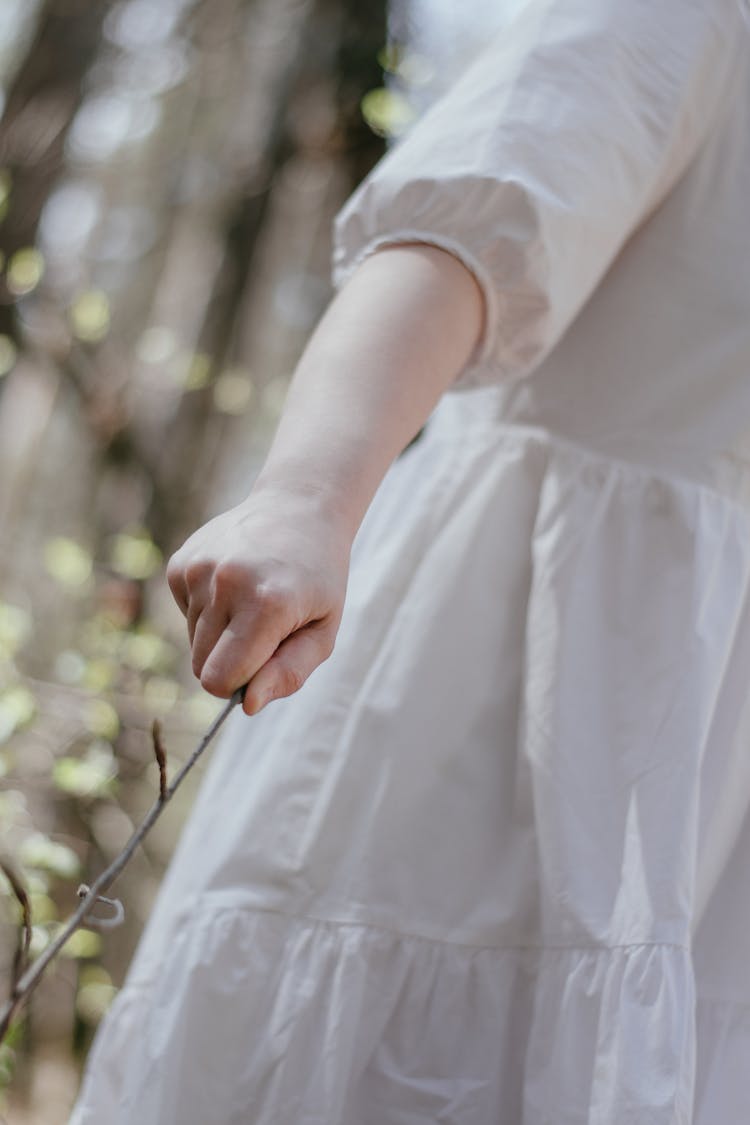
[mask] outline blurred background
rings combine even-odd
[[[330,223],[345,197],[382,153],[387,137],[405,129],[436,73],[425,57],[399,40],[410,17],[404,8],[388,29],[384,3],[333,0],[0,0],[0,786],[0,850],[19,872],[32,897],[36,954],[75,906],[78,882],[91,880],[116,855],[156,795],[158,784],[149,731],[153,717],[161,719],[172,775],[218,708],[191,680],[183,624],[163,581],[165,559],[199,523],[247,493],[269,440],[298,354],[329,298]],[[198,768],[115,885],[127,911],[125,925],[103,935],[83,929],[71,940],[0,1052],[0,1117],[16,1125],[65,1123],[92,1034],[118,987],[200,778]],[[6,993],[20,910],[0,875],[0,961]]]

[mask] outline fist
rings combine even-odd
[[[283,495],[251,495],[246,501],[207,523],[193,534],[168,562],[167,577],[171,591],[186,618],[194,672],[208,692],[226,699],[245,684],[244,709],[250,715],[260,710],[268,701],[295,693],[312,673],[332,652],[344,604],[351,544],[319,510],[314,499]]]

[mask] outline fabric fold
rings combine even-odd
[[[121,1060],[117,1096],[98,1104],[98,1119],[85,1112],[86,1092],[71,1125],[106,1119],[109,1125],[143,1120],[170,1123],[213,1120],[219,1095],[222,1125],[278,1125],[279,1121],[321,1125],[420,1125],[428,1120],[447,1125],[487,1125],[502,1105],[503,1121],[537,1125],[619,1122],[643,1125],[683,1125],[689,1122],[692,1070],[690,955],[686,950],[662,945],[595,949],[471,948],[328,921],[216,905],[209,894],[195,906],[175,943],[171,958],[180,968],[120,993],[90,1062],[94,1072],[106,1060]],[[201,1081],[169,1087],[159,1077],[166,1056],[172,1068],[201,1066]],[[264,1035],[254,1032],[259,1012],[263,1013]],[[200,1021],[189,1017],[192,1007],[201,1012]]]
[[[456,386],[466,387],[482,381],[515,381],[532,372],[547,356],[580,311],[628,238],[648,219],[686,171],[727,106],[728,92],[737,70],[738,47],[746,31],[736,0],[668,0],[656,6],[649,0],[565,0],[532,0],[509,6],[504,24],[445,96],[437,101],[356,190],[335,220],[333,270],[335,285],[341,285],[362,257],[388,242],[415,238],[451,249],[471,268],[484,292],[487,309],[485,339]]]
[[[741,998],[718,988],[713,959],[695,961],[692,946],[699,902],[714,926],[728,856],[745,837],[750,793],[740,789],[725,820],[726,797],[710,778],[741,758],[750,736],[750,709],[735,684],[738,638],[749,636],[750,519],[729,496],[634,465],[608,460],[554,436],[465,416],[456,397],[424,441],[393,467],[355,546],[350,594],[334,656],[275,719],[270,709],[257,723],[238,715],[216,756],[122,993],[97,1042],[73,1124],[203,1125],[212,1105],[222,1105],[221,1125],[427,1125],[713,1125],[691,1115],[697,1074],[715,1087],[719,1071],[700,1024],[727,1026],[742,1039]],[[381,564],[389,556],[412,560],[397,574]],[[492,589],[493,576],[502,576],[503,598],[473,594]],[[414,506],[413,519],[391,518],[404,502]]]

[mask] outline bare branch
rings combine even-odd
[[[40,981],[47,967],[75,931],[83,926],[98,928],[108,928],[119,923],[122,904],[117,900],[104,898],[102,892],[106,891],[125,867],[134,853],[182,782],[211,742],[235,706],[243,700],[244,688],[240,688],[230,699],[208,729],[171,784],[165,788],[160,787],[160,795],[120,853],[89,888],[84,883],[78,891],[83,894],[79,907],[62,927],[52,942],[19,979],[14,979],[9,1000],[0,1011],[0,1043],[3,1040],[17,1011],[27,1000]],[[115,915],[110,919],[92,917],[91,912],[98,901],[115,908]],[[11,882],[17,897],[16,886]]]
[[[14,989],[26,969],[32,936],[32,921],[30,901],[21,879],[7,860],[0,860],[0,866],[8,881],[21,909],[21,919],[16,950],[14,957],[12,973],[12,988]]]

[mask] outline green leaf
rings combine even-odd
[[[80,861],[76,853],[69,847],[51,839],[40,832],[36,832],[24,840],[19,851],[20,860],[24,866],[43,869],[62,878],[71,879],[76,877],[80,871]]]
[[[215,382],[213,393],[214,405],[218,411],[231,415],[241,415],[248,409],[252,402],[254,393],[254,387],[248,372],[230,369],[222,373]]]
[[[56,786],[62,791],[78,797],[96,798],[111,795],[114,790],[117,770],[116,762],[111,749],[106,743],[95,741],[88,749],[84,757],[63,756],[56,761],[53,770],[53,779]]]
[[[163,639],[154,633],[145,629],[128,633],[124,638],[122,656],[123,661],[131,667],[141,671],[159,671],[167,665],[172,654],[172,649]]]
[[[23,608],[4,602],[0,602],[0,649],[12,653],[18,650],[25,642],[31,634],[32,624],[31,615]]]
[[[85,929],[79,929],[72,934],[60,951],[63,956],[74,958],[93,958],[99,955],[102,943],[100,935],[93,931]]]
[[[40,251],[34,247],[25,247],[16,251],[9,260],[6,273],[6,283],[9,290],[16,296],[23,296],[33,291],[39,283],[44,273],[45,261]]]
[[[162,564],[162,553],[145,530],[130,534],[122,533],[115,536],[111,542],[110,559],[113,569],[123,576],[136,580],[146,579],[156,572]]]
[[[51,928],[46,925],[32,925],[32,936],[30,946],[30,952],[33,958],[39,956],[47,947],[52,939]]]
[[[114,660],[102,657],[88,661],[83,674],[82,681],[85,687],[94,692],[103,692],[112,686],[116,678],[117,672],[117,664]]]
[[[103,739],[112,740],[117,737],[120,729],[120,722],[118,714],[114,707],[105,700],[93,699],[86,703],[83,714],[83,721],[87,730],[93,734]]]
[[[413,107],[403,95],[386,87],[379,87],[366,92],[361,103],[361,111],[366,122],[373,132],[383,137],[395,137],[401,135],[414,120],[416,115]]]
[[[33,694],[27,689],[21,686],[13,686],[0,694],[0,742],[7,740],[13,733],[31,721],[36,712],[36,703]]]
[[[110,326],[110,304],[106,293],[99,289],[91,289],[80,293],[74,301],[69,311],[69,316],[72,328],[76,337],[86,342],[98,342],[106,336]]]
[[[38,923],[46,923],[53,922],[58,920],[58,913],[56,905],[52,898],[46,894],[35,893],[30,895],[31,909],[31,914],[34,921]]]
[[[101,1019],[117,994],[117,989],[105,969],[99,965],[87,965],[81,969],[79,979],[79,987],[76,999],[76,1007],[80,1016],[89,1023],[97,1024]]]
[[[145,706],[150,712],[154,712],[160,716],[166,715],[176,706],[180,693],[180,685],[177,680],[165,677],[153,676],[148,679],[143,688],[143,698]]]
[[[196,353],[189,358],[184,386],[187,391],[197,390],[203,388],[211,381],[212,371],[212,361],[210,356],[204,353]]]
[[[56,537],[47,541],[44,548],[45,565],[51,576],[61,585],[74,588],[84,586],[90,577],[93,567],[93,561],[90,553],[76,541],[66,537]]]
[[[0,334],[0,377],[7,375],[11,372],[15,364],[17,356],[17,351],[16,346],[12,339],[6,334]]]

